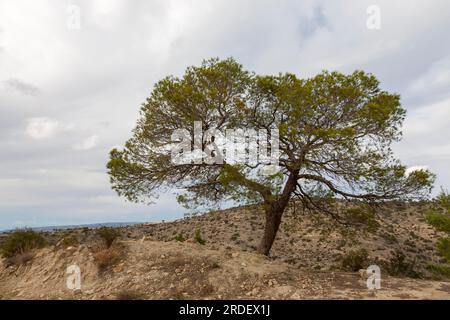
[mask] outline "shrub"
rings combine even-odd
[[[439,205],[445,210],[449,213],[450,213],[450,193],[442,188],[440,193],[437,197],[436,199]]]
[[[77,236],[73,235],[69,235],[69,236],[63,238],[60,243],[63,247],[69,247],[78,245],[79,243]]]
[[[420,278],[420,273],[415,270],[415,260],[413,261],[408,260],[403,252],[396,250],[392,255],[385,267],[388,273],[393,276],[402,276],[414,278]]]
[[[104,249],[98,251],[94,253],[94,259],[99,269],[99,271],[104,271],[118,263],[122,258],[123,256],[123,249],[116,246],[111,246],[111,247]]]
[[[443,232],[450,233],[450,216],[446,214],[438,213],[431,211],[427,213],[426,218],[427,222],[438,230]]]
[[[176,241],[180,242],[184,242],[186,240],[182,234],[180,234],[182,233],[178,234],[175,238]]]
[[[367,211],[362,208],[349,208],[351,209],[347,209],[344,213],[344,218],[350,223],[356,225],[361,225],[366,227],[367,231],[373,232],[377,230],[379,226],[378,222],[376,221],[374,212],[372,211],[367,210]]]
[[[13,232],[7,237],[6,241],[2,244],[0,249],[1,253],[4,257],[9,258],[13,257],[19,254],[23,254],[34,249],[41,248],[48,244],[47,240],[41,234],[30,229],[25,229],[23,230],[17,230]]]
[[[446,265],[438,264],[428,264],[426,268],[427,270],[436,275],[441,276],[446,278],[450,278],[450,267]]]
[[[114,228],[111,228],[103,227],[96,230],[96,234],[102,239],[106,247],[106,248],[110,248],[111,246],[114,242],[121,234],[119,230]]]
[[[358,249],[360,250],[353,250],[348,252],[342,259],[342,268],[345,270],[355,272],[359,270],[359,269],[363,269],[367,267],[369,264],[368,258],[368,254],[367,250],[363,249]]]
[[[200,230],[198,229],[195,234],[194,239],[196,242],[202,245],[205,245],[206,242],[201,236]]]
[[[384,231],[381,235],[382,238],[389,244],[393,244],[398,242],[398,241],[397,237],[393,234],[385,232]]]
[[[6,266],[15,265],[21,265],[25,264],[33,259],[35,255],[35,253],[31,251],[26,251],[28,252],[20,253],[19,253],[11,257],[5,259]]]
[[[449,262],[450,262],[450,237],[445,237],[447,238],[442,238],[438,240],[437,247],[439,254],[443,257]]]

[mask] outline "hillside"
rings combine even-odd
[[[450,299],[450,283],[444,278],[428,271],[427,264],[443,262],[436,253],[435,244],[439,234],[424,222],[423,216],[428,204],[391,203],[382,208],[378,221],[380,225],[377,230],[368,231],[339,227],[331,220],[291,207],[282,224],[270,257],[262,256],[254,252],[262,232],[263,218],[261,209],[254,207],[244,207],[212,212],[198,216],[171,222],[138,225],[120,228],[122,236],[113,249],[121,252],[113,262],[99,269],[99,250],[104,254],[99,248],[99,241],[93,230],[79,229],[47,233],[51,246],[38,250],[33,258],[21,265],[8,265],[5,258],[0,268],[0,299],[24,298],[41,299],[114,299],[119,298],[166,299],[242,299],[362,299],[366,298],[397,299]],[[380,265],[382,272],[382,288],[376,292],[367,290],[365,276],[357,272],[358,264],[348,257],[353,257],[364,248],[369,256],[361,261],[362,265],[373,263]],[[76,263],[81,269],[81,291],[71,291],[66,288],[66,267]],[[195,234],[206,243],[202,245],[195,240]],[[343,260],[354,262],[343,265]]]

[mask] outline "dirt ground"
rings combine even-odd
[[[262,256],[254,251],[262,231],[262,215],[257,209],[241,208],[231,209],[173,222],[150,224],[121,228],[123,236],[116,244],[123,253],[112,265],[104,270],[99,269],[95,248],[96,239],[92,231],[82,230],[65,231],[48,235],[58,240],[54,245],[37,251],[33,259],[20,266],[8,266],[4,260],[0,267],[0,299],[7,299],[450,299],[450,281],[437,278],[426,271],[426,263],[441,261],[435,252],[435,241],[439,235],[423,221],[422,208],[403,208],[391,207],[384,220],[384,225],[375,232],[357,231],[349,234],[333,226],[332,221],[320,220],[291,211],[285,218],[270,257]],[[365,273],[344,271],[340,265],[342,259],[349,251],[364,247],[373,261],[389,262],[395,250],[404,252],[419,277],[413,278],[400,275],[392,276],[381,267],[381,288],[377,290],[367,290]],[[73,264],[80,268],[81,290],[74,290],[67,288],[67,268]],[[193,239],[198,229],[206,243],[202,246]],[[63,240],[69,237],[76,239],[73,243]],[[175,240],[181,234],[184,241]]]

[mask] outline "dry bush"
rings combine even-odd
[[[79,241],[77,236],[75,235],[69,235],[65,237],[60,241],[60,245],[66,248],[69,247],[71,247],[79,245]]]
[[[120,237],[121,233],[118,229],[112,228],[103,227],[96,230],[96,235],[100,237],[104,243],[104,245],[108,248],[112,246],[112,245],[116,240],[116,239]]]
[[[347,254],[343,256],[342,261],[341,260],[343,270],[354,272],[358,271],[358,270],[367,268],[369,264],[369,262],[368,253],[366,249],[360,249],[356,250],[352,250],[347,253]]]
[[[25,264],[29,261],[30,261],[34,258],[35,254],[33,251],[26,251],[28,252],[20,253],[8,258],[6,258],[5,263],[7,266],[14,265],[21,265]]]
[[[36,232],[30,229],[26,229],[22,230],[17,230],[13,232],[8,236],[6,240],[1,246],[0,251],[3,256],[9,258],[14,256],[20,254],[30,251],[34,249],[43,247],[48,244],[47,240],[43,237],[41,233]]]
[[[100,250],[94,253],[94,258],[97,265],[99,269],[99,271],[105,271],[111,267],[117,264],[122,259],[124,254],[122,248],[120,248],[116,246],[111,246],[111,247],[103,249]]]
[[[26,229],[22,230],[17,230],[13,232],[7,237],[6,241],[1,244],[0,251],[2,255],[6,258],[5,261],[6,266],[16,265],[20,265],[24,264],[33,259],[35,255],[34,250],[46,246],[48,243],[41,233],[36,232],[30,229]]]

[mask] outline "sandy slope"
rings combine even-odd
[[[314,272],[294,268],[288,264],[271,260],[257,254],[227,250],[212,250],[198,244],[190,243],[147,241],[124,241],[128,251],[128,257],[112,270],[103,274],[99,274],[87,246],[65,249],[45,249],[40,251],[31,264],[17,268],[0,269],[0,293],[3,299],[113,299],[125,293],[151,299],[175,299],[192,298],[219,299],[223,298],[270,299],[377,299],[450,299],[450,284],[443,282],[385,277],[382,281],[382,289],[375,292],[367,290],[364,280],[356,273],[332,272]],[[68,290],[66,286],[66,267],[72,264],[80,265],[82,278],[81,291]]]
[[[112,268],[104,272],[99,272],[93,254],[96,240],[91,232],[76,230],[52,235],[56,243],[61,237],[76,236],[78,243],[67,247],[60,243],[38,251],[33,260],[19,267],[0,264],[0,299],[113,299],[120,296],[150,299],[221,299],[226,298],[241,299],[438,299],[450,299],[450,282],[393,277],[382,271],[382,288],[376,292],[366,289],[366,280],[358,273],[344,272],[339,269],[339,260],[350,250],[363,247],[369,251],[370,257],[382,261],[388,261],[393,250],[402,250],[427,279],[424,267],[427,262],[440,261],[433,246],[438,235],[423,220],[421,208],[409,208],[394,208],[386,209],[385,226],[375,233],[358,232],[350,236],[344,235],[329,221],[323,220],[317,221],[306,215],[294,215],[292,211],[286,216],[275,244],[271,258],[253,252],[262,231],[262,216],[258,210],[241,208],[206,214],[200,217],[168,223],[142,225],[123,228],[123,238],[119,241],[125,248],[126,256]],[[74,263],[81,268],[81,291],[69,290],[66,285],[66,268]],[[207,245],[201,245],[193,241],[194,230],[200,230]],[[182,234],[188,241],[178,242],[173,239],[178,234]]]

